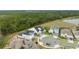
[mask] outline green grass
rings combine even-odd
[[[0,40],[0,49],[4,48],[4,47],[10,43],[10,41],[13,37],[14,36],[18,33],[17,32],[15,33],[4,36],[2,36],[2,38]]]
[[[0,40],[0,48],[2,48],[8,43],[9,39],[9,37],[7,36],[3,36]]]
[[[73,48],[73,46],[67,46],[64,48],[69,49]]]
[[[79,43],[78,42],[76,38],[73,39],[74,43],[75,44]]]
[[[48,36],[52,36],[54,34],[48,33],[50,32],[46,32],[44,33]]]
[[[67,42],[67,38],[61,36],[60,38],[59,36],[59,40],[61,40],[65,42]]]
[[[51,28],[45,27],[44,28],[46,31],[43,33],[46,34],[48,36],[52,36],[54,34],[50,33],[49,34],[49,29]]]

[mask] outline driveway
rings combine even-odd
[[[45,37],[40,41],[43,42],[44,45],[47,45],[53,47],[53,46],[61,43],[59,40],[51,36],[49,37]]]

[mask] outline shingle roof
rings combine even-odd
[[[43,28],[41,26],[37,26],[34,28],[38,31],[43,31]]]
[[[21,36],[23,35],[21,34],[30,35],[34,34],[34,31],[28,30],[20,33],[18,34]]]

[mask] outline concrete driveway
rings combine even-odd
[[[51,36],[50,37],[46,37],[41,40],[41,43],[42,41],[44,45],[52,46],[53,47],[55,45],[60,44],[60,41],[57,39]]]

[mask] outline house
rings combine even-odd
[[[32,31],[34,31],[34,33],[38,33],[37,32],[35,28],[31,28],[27,30]]]
[[[36,26],[35,28],[38,34],[39,33],[43,33],[45,30],[40,26]]]
[[[30,30],[26,30],[28,31],[25,31],[21,33],[19,33],[18,37],[21,39],[31,40],[30,41],[34,38],[34,31]]]
[[[73,31],[72,30],[67,28],[63,28],[61,31],[61,36],[65,37],[66,38],[71,40],[75,38],[74,35]]]
[[[29,30],[19,33],[18,37],[22,39],[32,40],[30,39],[34,38],[34,34],[37,33],[37,34],[40,33],[40,34],[43,33],[44,29],[40,26],[36,26],[36,27],[28,29]]]
[[[73,35],[66,34],[62,34],[60,35],[69,39],[73,39],[74,38]]]
[[[54,33],[58,34],[59,32],[59,28],[55,26],[53,26],[49,29],[49,33],[53,33],[52,34]]]
[[[28,29],[29,30],[35,31],[33,32],[38,34],[39,33],[43,33],[45,30],[40,26],[36,26],[36,27]]]

